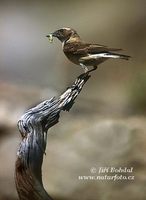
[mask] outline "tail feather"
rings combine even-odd
[[[127,55],[115,53],[110,52],[107,54],[111,55],[111,58],[113,55],[113,58],[118,58],[122,59],[129,60],[130,57],[132,57]]]
[[[103,58],[115,58],[128,60],[130,57],[130,56],[122,54],[115,53],[109,52],[103,52],[105,53],[91,54],[87,54],[89,55],[85,58],[89,59],[92,58],[94,59]]]

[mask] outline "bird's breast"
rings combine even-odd
[[[72,53],[68,52],[64,52],[64,53],[69,60],[75,64],[79,65],[79,63],[80,55],[76,55]]]

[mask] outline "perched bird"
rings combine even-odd
[[[53,40],[53,37],[57,37],[62,43],[62,47],[63,51],[69,60],[76,64],[81,66],[84,70],[85,74],[88,70],[87,66],[91,66],[95,67],[91,70],[90,71],[95,70],[99,64],[105,61],[110,58],[116,58],[128,60],[130,57],[130,56],[117,53],[115,52],[123,49],[111,48],[108,47],[103,45],[86,43],[83,41],[81,39],[77,32],[74,29],[70,28],[62,28],[46,36],[48,37],[50,42],[54,41]]]

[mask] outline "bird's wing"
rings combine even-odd
[[[94,44],[87,44],[82,47],[78,49],[77,49],[76,53],[79,54],[81,53],[82,55],[82,52],[86,52],[88,54],[95,54],[103,52],[115,51],[119,51],[123,49],[114,48],[110,48],[105,46]]]
[[[72,42],[70,43],[65,43],[63,47],[63,51],[66,53],[71,53],[76,54],[78,50],[82,50],[83,52],[83,45],[81,43],[77,42]]]
[[[123,49],[111,48],[101,45],[97,44],[91,44],[80,42],[82,43],[77,42],[79,43],[72,43],[72,44],[70,43],[65,45],[64,48],[64,52],[69,52],[75,54],[79,54],[83,55],[88,54],[92,53],[90,54],[95,54],[103,52],[115,51],[119,51]]]
[[[119,48],[109,48],[108,46],[99,44],[89,44],[88,42],[88,45],[92,47],[93,45],[96,49],[96,47],[99,48],[97,47],[101,48],[99,47],[104,48],[111,51],[121,51],[123,49]]]

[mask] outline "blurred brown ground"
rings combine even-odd
[[[21,139],[18,131],[16,125],[19,118],[25,110],[43,100],[59,94],[82,72],[81,68],[69,62],[61,51],[61,45],[58,40],[54,40],[53,44],[50,45],[45,35],[61,27],[70,26],[77,30],[83,39],[87,41],[124,49],[124,53],[132,56],[132,59],[128,62],[121,60],[110,60],[101,65],[91,78],[82,91],[70,113],[63,113],[58,124],[49,131],[47,153],[44,159],[43,172],[43,176],[44,184],[47,190],[55,199],[84,200],[146,200],[145,188],[146,182],[146,127],[145,123],[146,117],[146,47],[146,0],[133,0],[121,1],[117,0],[69,1],[30,1],[0,1],[0,85],[0,199],[5,200],[9,200],[17,199],[17,195],[14,182],[14,167],[17,148]],[[135,180],[130,182],[122,181],[82,181],[78,180],[78,175],[91,175],[90,170],[93,166],[97,167],[111,166],[120,167],[118,166],[134,167],[134,172]]]

